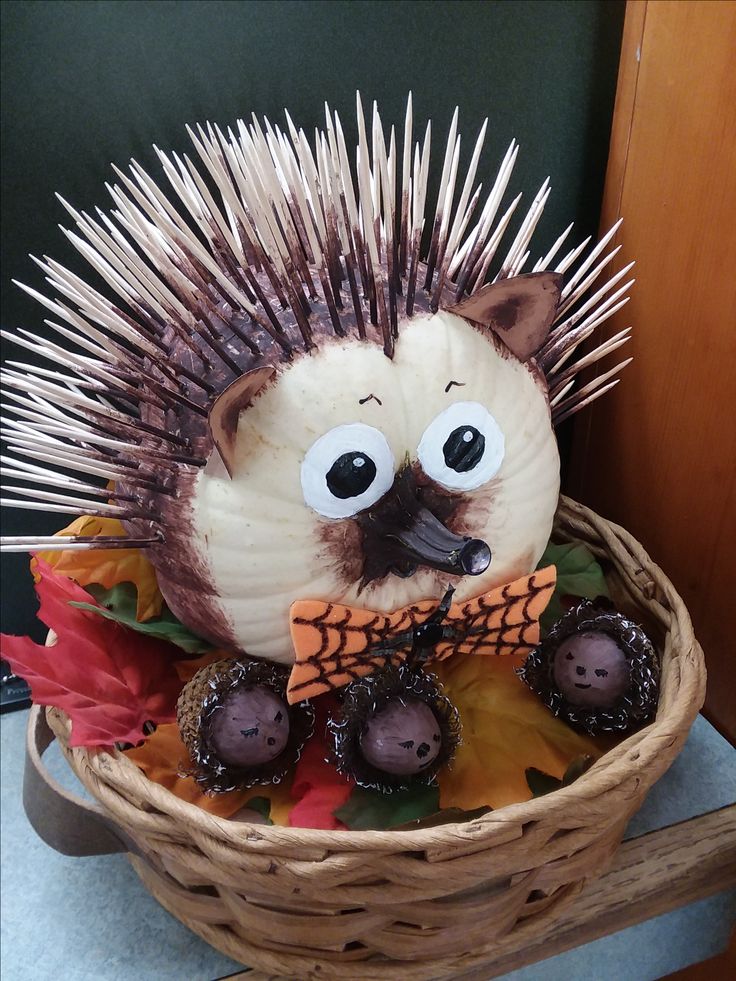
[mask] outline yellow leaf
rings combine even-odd
[[[275,825],[288,826],[289,822],[289,815],[295,803],[291,795],[292,776],[290,775],[281,784],[252,788],[250,794],[269,798],[271,803],[270,818]]]
[[[161,614],[163,599],[157,583],[155,571],[140,549],[95,549],[83,550],[65,549],[60,551],[42,551],[36,554],[59,574],[73,579],[82,586],[98,583],[108,589],[121,582],[132,582],[137,588],[137,621],[145,621]],[[126,535],[118,519],[82,516],[57,533],[58,535],[109,536]],[[35,558],[31,562],[31,569],[37,582],[39,577],[35,574]]]
[[[452,766],[440,775],[440,808],[457,807],[469,810],[485,805],[497,808],[530,799],[532,795],[525,778],[525,768],[535,767],[561,779],[570,761],[584,754],[590,754],[597,759],[607,747],[606,742],[577,733],[554,716],[515,674],[514,670],[523,661],[523,657],[490,658],[457,655],[447,661],[433,664],[431,669],[440,677],[447,695],[459,709],[463,727],[462,742]]]

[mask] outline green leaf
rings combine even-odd
[[[562,787],[562,781],[549,774],[534,767],[525,768],[525,777],[530,790],[535,798],[548,794]]]
[[[527,768],[525,774],[527,783],[534,797],[539,797],[570,785],[587,771],[595,761],[595,756],[584,754],[572,760],[568,766],[561,780],[545,772],[533,767]]]
[[[269,798],[256,796],[247,801],[244,807],[254,811],[264,817],[269,825],[273,825],[273,822],[270,817],[271,802]]]
[[[557,581],[554,593],[550,602],[540,619],[543,637],[552,626],[566,611],[561,599],[566,596],[581,598],[594,599],[599,596],[611,596],[600,564],[587,547],[581,543],[554,544],[550,541],[539,563],[538,569],[554,563],[557,569]]]
[[[407,790],[386,794],[373,790],[356,787],[347,801],[334,812],[335,817],[352,830],[380,830],[416,820],[439,811],[439,787],[419,785]]]
[[[595,761],[595,757],[591,755],[585,754],[576,758],[570,763],[565,772],[562,779],[562,786],[568,786],[581,776],[592,766]]]
[[[453,807],[440,810],[426,817],[418,819],[399,825],[391,825],[392,830],[412,830],[435,827],[451,823],[462,823],[467,822],[491,812],[493,808],[489,806],[482,806],[477,808],[469,810]]]
[[[99,615],[143,634],[174,644],[190,654],[204,653],[212,649],[212,645],[192,633],[164,605],[161,616],[141,623],[136,619],[137,599],[137,588],[133,583],[124,582],[107,589],[98,584],[90,584],[84,588],[96,599],[100,606],[81,602],[70,601],[70,605]]]

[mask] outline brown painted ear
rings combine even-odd
[[[484,286],[476,293],[450,308],[450,311],[489,328],[499,337],[519,360],[526,361],[541,347],[549,331],[559,304],[563,278],[561,274],[550,271],[544,271],[514,277]]]
[[[274,366],[263,366],[247,372],[229,385],[216,399],[209,410],[208,422],[211,435],[229,475],[233,478],[233,462],[239,415],[242,410],[248,406],[259,391],[276,373]]]

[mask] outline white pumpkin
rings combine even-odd
[[[534,570],[548,540],[559,493],[559,459],[545,389],[533,372],[482,330],[455,313],[443,311],[402,322],[393,360],[376,345],[349,338],[328,343],[284,368],[240,414],[229,476],[216,450],[197,478],[192,497],[194,562],[207,568],[221,616],[237,646],[253,656],[288,664],[294,660],[289,633],[289,608],[295,600],[312,598],[389,611],[418,600],[441,597],[449,582],[456,584],[458,599],[473,596]],[[454,532],[488,542],[493,560],[482,575],[457,577],[422,566],[409,579],[390,574],[361,588],[361,533],[355,518],[392,485],[396,471],[407,460],[424,468],[435,482],[459,498]],[[325,475],[347,446],[363,454],[376,475],[367,490],[352,501],[331,495]],[[447,467],[440,451],[451,432],[465,424],[484,433],[486,446],[473,467],[458,474]]]

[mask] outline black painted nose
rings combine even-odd
[[[365,559],[361,587],[389,573],[404,577],[413,575],[419,566],[455,575],[481,576],[488,568],[492,559],[491,549],[485,541],[452,532],[445,522],[452,510],[425,493],[418,487],[412,467],[407,464],[399,472],[390,491],[375,505],[357,516],[357,521],[363,532],[362,546]]]
[[[421,507],[416,514],[411,516],[404,527],[387,529],[386,537],[392,544],[392,552],[403,561],[458,575],[480,576],[488,567],[491,561],[491,550],[485,542],[479,539],[472,539],[453,533],[428,509]]]
[[[481,575],[489,567],[491,560],[491,551],[487,543],[479,539],[470,539],[463,546],[459,555],[459,562],[462,569],[465,574],[474,576]]]
[[[578,666],[577,665],[576,670],[577,675],[582,676],[586,675],[586,668],[583,666]]]

